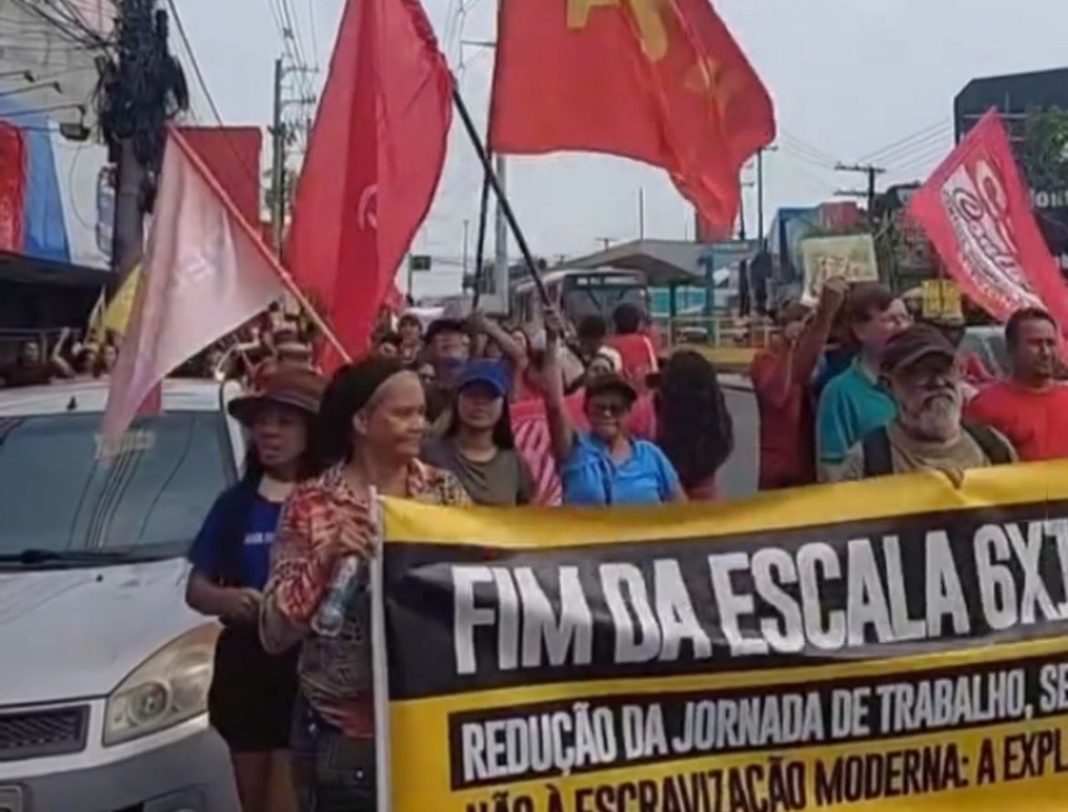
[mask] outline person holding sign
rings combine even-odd
[[[648,505],[687,501],[679,476],[665,454],[652,442],[631,438],[623,428],[638,398],[638,393],[626,379],[615,374],[604,375],[590,380],[585,389],[584,412],[590,424],[590,433],[577,432],[567,410],[559,366],[562,332],[559,317],[555,312],[546,312],[545,319],[547,343],[544,373],[545,401],[553,451],[562,482],[564,505],[576,506]]]
[[[366,561],[372,554],[377,530],[373,513],[375,494],[443,505],[468,505],[471,500],[453,475],[423,464],[417,459],[427,430],[424,392],[419,377],[399,360],[373,357],[339,370],[324,395],[314,439],[330,469],[296,487],[282,515],[275,554],[260,616],[260,635],[266,651],[278,654],[300,643],[299,688],[292,743],[294,779],[302,812],[344,809],[348,812],[373,812],[376,808],[374,725],[370,643],[370,601]]]
[[[838,478],[843,481],[925,470],[943,470],[958,486],[963,480],[963,472],[970,469],[1016,462],[1016,454],[1010,442],[999,432],[979,423],[962,422],[963,396],[961,367],[952,344],[936,329],[928,325],[916,325],[890,339],[882,357],[882,376],[896,404],[897,416],[887,426],[876,428],[850,450]]]

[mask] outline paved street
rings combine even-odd
[[[759,422],[756,402],[748,382],[739,376],[724,375],[723,380],[728,407],[734,420],[735,438],[735,451],[720,475],[721,494],[724,499],[737,499],[749,496],[756,492],[758,476]]]

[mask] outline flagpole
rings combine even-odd
[[[465,129],[482,164],[486,180],[493,191],[520,250],[543,305],[547,307],[552,304],[537,270],[532,254],[512,208],[500,184],[485,146],[480,138],[469,111],[458,89],[458,85],[454,81],[453,96],[455,105],[461,117]]]
[[[339,354],[345,363],[352,363],[352,358],[342,343],[287,271],[279,267],[276,271],[284,285],[293,296],[317,329],[322,332],[329,342]]]

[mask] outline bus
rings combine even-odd
[[[601,315],[610,325],[613,312],[618,305],[626,302],[636,305],[647,315],[650,311],[649,290],[645,274],[639,271],[607,268],[603,269],[563,269],[540,274],[550,301],[571,324],[577,326],[586,316]],[[511,285],[510,315],[520,325],[541,324],[541,302],[535,283],[529,278]]]

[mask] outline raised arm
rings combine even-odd
[[[790,385],[798,382],[807,385],[813,375],[825,348],[836,317],[844,302],[849,288],[849,283],[841,277],[835,277],[827,280],[823,287],[818,305],[812,320],[805,329],[793,350],[790,368]]]
[[[477,332],[487,337],[499,346],[503,354],[511,362],[514,373],[518,374],[525,370],[529,364],[529,357],[526,351],[509,333],[493,320],[488,318],[479,311],[475,311],[469,319],[470,326]]]
[[[73,378],[75,375],[75,371],[63,356],[63,351],[67,344],[71,335],[71,328],[63,328],[61,332],[58,340],[51,354],[50,361],[53,369],[60,377],[67,378]]]
[[[575,432],[565,404],[563,375],[560,362],[560,355],[563,349],[560,317],[553,311],[547,311],[544,317],[546,334],[546,348],[543,375],[544,398],[554,457],[558,463],[562,463],[570,456],[575,440]]]

